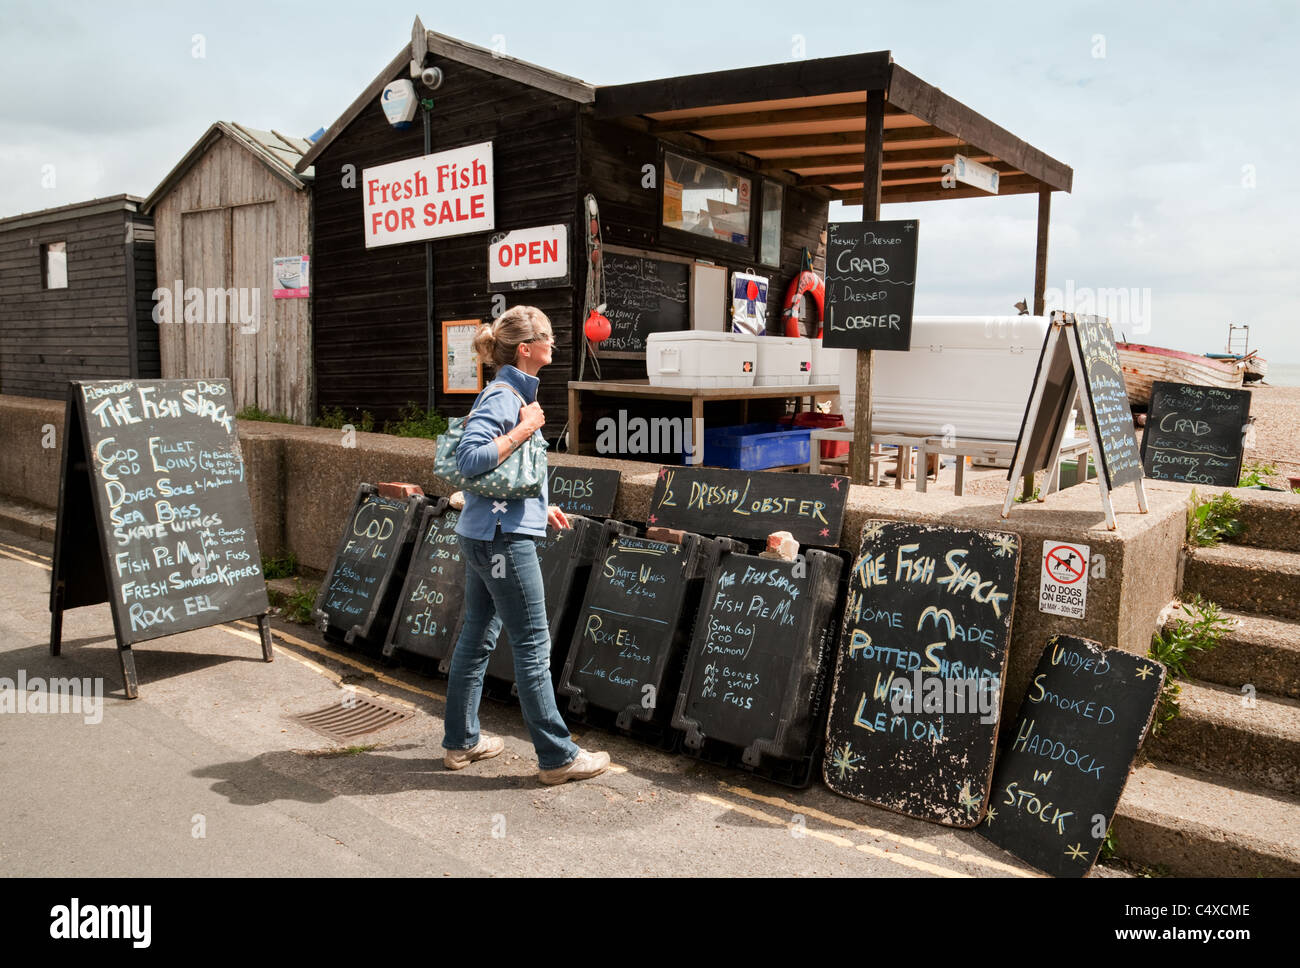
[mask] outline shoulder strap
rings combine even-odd
[[[497,386],[505,387],[517,396],[521,402],[521,405],[527,405],[527,403],[519,392],[507,382],[498,380],[488,384],[480,394],[478,401],[480,405],[491,389]],[[466,414],[466,419],[480,408],[476,405],[470,412]]]

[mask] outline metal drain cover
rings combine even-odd
[[[384,703],[373,698],[354,694],[343,701],[313,712],[287,717],[291,720],[335,741],[345,743],[364,735],[382,730],[413,717],[414,711]]]

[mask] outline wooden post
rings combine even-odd
[[[862,211],[862,221],[877,221],[880,217],[883,152],[885,94],[884,90],[871,90],[867,93],[865,132]],[[874,352],[860,349],[857,353],[854,433],[854,442],[850,452],[849,470],[851,482],[857,484],[868,484],[870,465],[872,434],[872,375],[874,363]]]
[[[1045,290],[1051,198],[1051,189],[1044,187],[1039,190],[1035,271],[1034,281],[1033,310],[1034,315],[1043,315],[1045,311]]]

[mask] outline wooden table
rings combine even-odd
[[[705,402],[742,400],[742,424],[747,420],[747,401],[757,399],[796,399],[796,411],[801,410],[803,399],[840,394],[839,384],[719,387],[711,388],[652,386],[647,380],[630,381],[570,381],[568,385],[569,407],[569,453],[580,454],[581,394],[687,402],[691,405],[691,428],[703,428],[703,408]],[[700,445],[694,447],[687,463],[695,465],[702,464],[703,447],[701,439]]]
[[[955,455],[957,459],[954,494],[962,497],[964,490],[965,458],[970,456],[1012,460],[1017,442],[964,438],[946,438],[936,436],[927,439],[921,453],[928,459],[929,454]],[[1043,493],[1050,494],[1059,490],[1061,459],[1073,457],[1077,460],[1076,483],[1086,482],[1087,461],[1086,456],[1091,444],[1086,438],[1067,438],[1063,442],[1052,474]],[[924,492],[926,488],[924,477],[918,476],[917,490]]]
[[[872,434],[872,445],[896,446],[898,455],[895,477],[895,489],[902,489],[904,481],[908,478],[911,461],[911,450],[915,448],[923,456],[927,437],[887,433]],[[853,442],[854,428],[839,427],[814,429],[810,435],[810,446],[809,473],[820,473],[822,463],[837,463],[844,459],[832,459],[824,461],[820,458],[820,441],[824,440]],[[873,454],[871,458],[872,477],[874,482],[878,474],[878,466],[887,456]],[[925,490],[921,483],[925,476],[923,465],[918,467],[918,489]]]

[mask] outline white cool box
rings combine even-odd
[[[759,386],[808,385],[813,369],[813,341],[799,337],[784,337],[698,331],[652,332],[647,339],[647,371],[650,385],[701,388]]]

